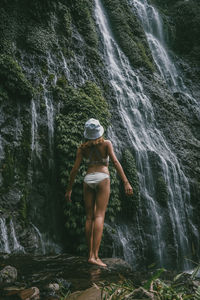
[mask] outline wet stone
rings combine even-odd
[[[46,300],[49,299],[60,299],[62,295],[66,295],[72,293],[89,289],[96,283],[104,281],[108,283],[119,282],[122,277],[129,279],[135,277],[134,281],[138,279],[138,275],[133,273],[129,265],[119,258],[109,258],[103,259],[103,262],[107,264],[108,267],[101,267],[87,263],[87,258],[71,256],[67,254],[63,254],[47,256],[37,256],[21,254],[16,255],[12,255],[0,256],[1,265],[12,265],[18,272],[17,282],[15,282],[16,288],[13,286],[13,292],[19,299],[40,299],[36,297]],[[4,296],[3,300],[9,299],[8,296],[9,292],[5,290],[1,291],[1,286],[0,291]],[[33,297],[33,286],[37,287],[38,293]],[[17,290],[17,285],[21,289]]]
[[[16,281],[17,277],[17,269],[15,267],[8,265],[9,266],[5,266],[0,272],[0,283],[3,284],[10,284]]]

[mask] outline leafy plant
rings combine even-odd
[[[12,98],[16,99],[16,98],[29,100],[33,97],[34,90],[31,84],[26,77],[18,63],[12,57],[8,55],[4,54],[0,55],[0,82],[1,80],[0,88],[7,93],[12,96]]]
[[[55,100],[59,101],[61,105],[61,110],[56,120],[56,152],[58,172],[58,182],[60,193],[60,198],[64,197],[65,191],[74,162],[78,146],[83,142],[83,137],[84,125],[87,120],[92,117],[99,119],[105,129],[108,127],[110,115],[108,110],[108,106],[99,89],[93,82],[87,82],[81,87],[76,89],[62,82],[62,85],[56,87],[54,94]],[[67,203],[65,207],[64,212],[66,219],[66,223],[65,224],[68,238],[68,248],[78,253],[85,254],[86,250],[84,229],[85,217],[85,212],[83,200],[83,177],[86,173],[86,169],[84,163],[80,167],[79,173],[74,184],[72,194],[72,203]],[[111,168],[111,194],[107,217],[110,222],[114,221],[115,216],[120,209],[121,202],[119,198],[118,181],[112,167]]]

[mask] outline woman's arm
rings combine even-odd
[[[126,194],[131,195],[133,194],[133,190],[124,172],[122,167],[115,154],[113,148],[112,144],[108,139],[107,141],[108,151],[108,155],[109,155],[114,165],[114,166],[122,180],[124,184],[125,192]]]
[[[65,197],[67,201],[71,201],[72,186],[73,186],[74,181],[79,169],[83,156],[82,157],[82,152],[80,148],[78,148],[75,161],[74,165],[70,173],[70,176],[69,181],[65,195]]]

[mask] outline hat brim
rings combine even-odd
[[[92,135],[93,134],[88,135],[85,129],[84,133],[84,136],[85,138],[90,140],[94,140],[102,136],[104,132],[104,130],[103,126],[100,125],[100,127],[99,131],[95,133]]]

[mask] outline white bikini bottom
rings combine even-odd
[[[101,181],[107,178],[111,178],[110,177],[108,174],[101,172],[93,172],[88,174],[84,177],[84,181],[87,185],[93,189],[97,189],[96,188]]]

